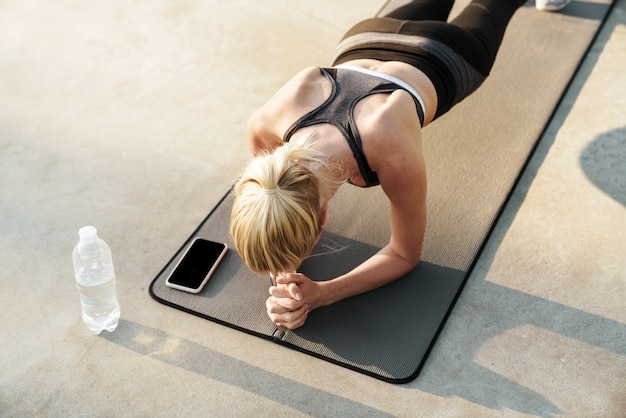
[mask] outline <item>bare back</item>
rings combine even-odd
[[[354,109],[353,116],[361,137],[363,151],[371,168],[377,175],[381,185],[391,204],[391,239],[387,250],[407,261],[407,266],[414,266],[420,258],[426,219],[426,174],[422,150],[421,129],[414,102],[409,93],[403,90],[397,90],[390,94],[373,94],[359,101]],[[263,150],[272,150],[282,144],[284,134],[294,122],[307,113],[321,105],[331,94],[332,84],[320,71],[317,66],[302,70],[290,80],[258,110],[251,116],[249,124],[249,146],[253,154]],[[292,138],[297,140],[298,135],[315,134],[316,146],[330,158],[333,166],[341,166],[351,182],[358,186],[364,183],[355,159],[345,138],[337,128],[328,124],[318,124],[298,130]],[[436,111],[436,94],[433,85],[421,72],[406,64],[394,62],[387,63],[371,60],[358,60],[343,65],[355,65],[396,76],[412,86],[423,98],[426,105],[425,114],[425,125],[431,121]],[[326,201],[333,196],[325,196]]]

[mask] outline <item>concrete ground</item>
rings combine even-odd
[[[373,15],[382,4],[381,0],[224,2],[187,0],[167,1],[1,1],[0,5],[0,262],[2,266],[0,301],[0,416],[523,416],[626,417],[626,62],[626,0],[619,0],[586,58],[478,262],[461,297],[417,380],[405,385],[388,384],[153,302],[147,288],[156,274],[233,183],[248,157],[244,137],[247,116],[293,73],[307,65],[326,64],[339,37],[355,21]],[[70,255],[80,226],[94,224],[113,249],[123,319],[115,333],[92,336],[81,323]]]

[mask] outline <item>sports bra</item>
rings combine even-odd
[[[342,66],[335,68],[320,68],[321,73],[330,80],[332,87],[331,94],[321,105],[306,114],[293,123],[286,132],[283,138],[283,142],[288,142],[294,133],[299,129],[318,124],[326,123],[331,124],[338,128],[347,141],[356,160],[361,175],[365,182],[364,188],[379,185],[377,174],[370,168],[363,150],[361,138],[354,119],[353,112],[356,105],[360,100],[372,94],[389,93],[399,89],[409,92],[415,103],[417,114],[422,126],[424,121],[424,106],[422,98],[410,85],[393,76],[358,67]]]

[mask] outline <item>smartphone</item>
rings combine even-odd
[[[222,259],[227,251],[227,244],[207,240],[200,238],[196,238],[177,264],[166,280],[166,286],[191,293],[199,293],[204,287]]]

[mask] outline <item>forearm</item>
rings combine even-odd
[[[404,259],[391,249],[389,245],[346,274],[331,280],[319,283],[323,290],[319,306],[326,306],[350,297],[373,290],[398,279],[409,272],[416,266],[417,262]]]

